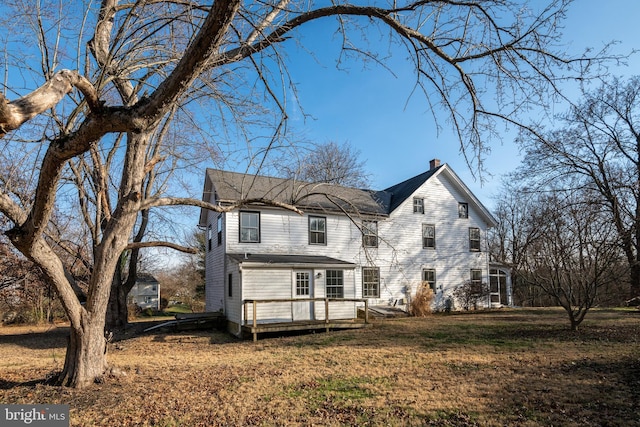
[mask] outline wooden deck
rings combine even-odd
[[[370,327],[372,323],[365,323],[363,319],[338,319],[327,322],[325,320],[299,321],[272,323],[259,323],[255,326],[251,324],[242,326],[242,330],[243,336],[251,334],[253,337],[253,341],[257,341],[258,334],[265,333],[295,331],[311,331],[322,330],[328,332],[332,330],[349,329],[354,329]]]
[[[324,330],[328,333],[330,330],[345,329],[353,329],[362,328],[370,326],[368,315],[368,303],[367,299],[309,298],[307,299],[281,299],[247,300],[243,300],[244,312],[244,316],[242,328],[242,336],[252,334],[254,343],[256,341],[259,333],[314,330]],[[324,319],[316,320],[306,320],[278,322],[266,322],[260,323],[257,318],[257,305],[261,304],[291,302],[324,302]],[[364,318],[358,318],[356,308],[356,317],[347,319],[331,319],[329,308],[331,302],[360,302],[364,303]],[[253,308],[251,319],[249,319],[249,307]]]

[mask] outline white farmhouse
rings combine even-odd
[[[389,305],[404,308],[420,286],[429,286],[435,294],[434,304],[441,306],[451,299],[453,289],[468,281],[480,281],[492,284],[491,305],[509,304],[505,297],[510,293],[499,269],[492,266],[491,273],[497,276],[491,279],[487,246],[487,229],[495,225],[495,219],[447,164],[432,160],[428,171],[381,191],[363,190],[322,183],[312,183],[208,169],[206,174],[203,200],[222,206],[241,206],[224,213],[202,210],[199,224],[207,230],[206,281],[206,310],[224,312],[231,332],[241,335],[243,326],[254,322],[258,324],[355,318],[365,299],[369,305]],[[295,206],[302,214],[287,209],[284,205]]]

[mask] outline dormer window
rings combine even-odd
[[[460,202],[458,204],[458,214],[459,218],[468,218],[468,203]]]
[[[424,213],[424,199],[420,198],[414,198],[413,201],[413,213],[425,214]]]

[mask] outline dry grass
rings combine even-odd
[[[0,403],[68,403],[71,408],[71,424],[79,426],[356,425],[428,425],[449,426],[492,425],[631,426],[640,424],[640,312],[597,310],[589,314],[578,334],[570,333],[564,313],[554,310],[505,310],[380,321],[368,329],[266,339],[256,343],[238,341],[218,332],[163,333],[133,337],[110,345],[110,362],[128,375],[108,378],[84,391],[47,386],[41,380],[62,366],[66,329],[56,328],[0,327]]]
[[[415,296],[410,303],[409,310],[410,314],[416,317],[425,317],[433,313],[431,307],[434,296],[434,294],[432,290],[426,282],[422,282],[419,286]]]

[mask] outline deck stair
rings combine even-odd
[[[224,315],[219,312],[203,312],[199,313],[177,313],[175,316],[175,320],[171,320],[151,327],[144,330],[144,332],[148,332],[152,330],[168,327],[172,327],[176,330],[210,329],[219,326],[224,319]]]
[[[407,312],[397,307],[389,306],[368,306],[369,313],[369,317],[376,319],[387,318],[393,318],[408,317],[409,315]]]

